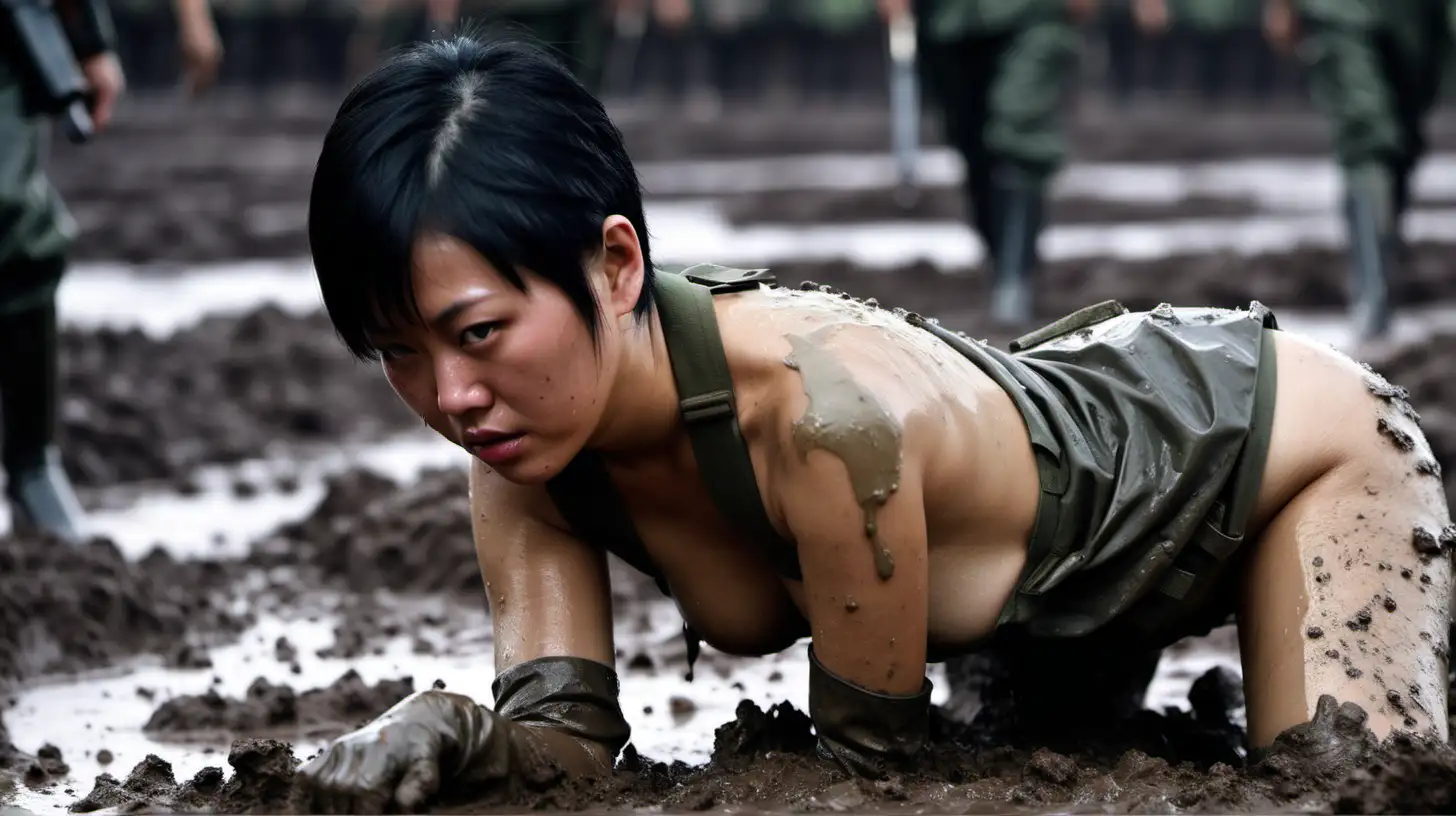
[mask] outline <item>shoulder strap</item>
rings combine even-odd
[[[664,595],[671,595],[665,579],[647,552],[615,486],[598,456],[588,451],[583,451],[574,458],[563,471],[547,483],[548,493],[567,523],[583,541],[611,552],[636,569],[654,579]]]
[[[659,314],[679,394],[680,406],[702,478],[719,511],[765,553],[778,574],[793,579],[802,578],[796,549],[777,534],[765,511],[750,457],[739,428],[735,397],[712,300],[714,294],[753,288],[773,279],[762,270],[728,270],[722,267],[701,266],[688,268],[679,275],[665,274],[657,276],[656,294],[659,301]]]

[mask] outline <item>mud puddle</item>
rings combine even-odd
[[[71,771],[52,788],[20,788],[14,803],[41,812],[66,807],[88,791],[96,774],[110,773],[121,779],[150,753],[166,759],[178,780],[188,779],[209,766],[222,765],[232,740],[246,737],[290,741],[295,756],[307,758],[350,724],[336,712],[363,719],[370,700],[386,700],[390,688],[424,688],[439,681],[447,688],[488,702],[493,658],[487,618],[476,610],[417,601],[401,601],[391,609],[398,616],[414,615],[410,633],[373,640],[368,652],[346,659],[322,656],[336,644],[337,615],[262,619],[235,644],[209,650],[209,667],[185,670],[142,664],[125,674],[53,683],[24,692],[5,717],[21,750],[36,751],[41,740],[59,748]],[[637,605],[617,623],[623,709],[633,727],[633,744],[640,755],[698,766],[713,759],[715,737],[748,700],[765,712],[784,702],[806,711],[808,665],[803,644],[774,656],[751,660],[729,657],[706,647],[693,683],[683,683],[677,612],[668,602]],[[1196,650],[1165,661],[1149,695],[1149,706],[1187,709],[1188,686],[1208,665],[1236,666],[1236,656]],[[355,688],[354,700],[328,699],[324,717],[310,717],[304,690],[338,684]],[[936,704],[944,704],[948,693],[942,669],[931,667]],[[282,685],[296,691],[275,723],[265,719],[280,710],[277,700]],[[948,807],[977,798],[947,791],[939,804]],[[280,638],[296,656],[292,665],[277,660]],[[453,633],[425,622],[451,618]],[[831,798],[848,803],[852,787],[831,793]],[[855,808],[880,809],[862,798]],[[372,695],[358,692],[376,685],[384,687]],[[652,620],[648,629],[639,628],[643,614]],[[222,728],[230,721],[245,731]],[[421,638],[430,641],[430,650],[420,648]]]
[[[354,468],[411,481],[426,469],[460,466],[462,455],[459,449],[430,432],[413,432],[358,445],[302,447],[271,458],[252,460],[229,466],[208,466],[193,473],[187,491],[177,492],[170,483],[143,483],[86,491],[91,534],[110,538],[125,556],[135,560],[159,545],[190,556],[217,558],[241,557],[253,542],[284,524],[305,518],[327,493],[327,478]],[[0,536],[10,529],[9,508],[0,503]]]
[[[954,271],[981,263],[982,247],[962,222],[879,222],[837,225],[732,227],[711,202],[660,204],[649,211],[656,258],[663,264],[716,263],[775,267],[803,263],[839,263],[888,273],[919,263]],[[1343,279],[1343,227],[1333,212],[1251,218],[1050,227],[1039,244],[1046,261],[1102,266],[1111,277],[1129,262],[1173,259],[1189,269],[1160,280],[1214,279],[1223,285],[1243,286],[1254,272],[1230,276],[1228,268],[1204,273],[1198,265],[1237,263],[1242,256],[1277,253],[1317,259],[1330,281]],[[308,265],[284,261],[276,265],[200,264],[167,276],[126,273],[113,266],[80,265],[61,287],[62,320],[81,326],[143,327],[149,334],[161,335],[195,323],[199,307],[212,312],[239,314],[266,302],[283,304],[290,310],[318,309],[317,285]],[[1456,211],[1413,211],[1406,224],[1411,243],[1456,244]],[[1444,263],[1428,270],[1417,257],[1414,275],[1439,275],[1449,269]],[[1297,296],[1303,281],[1295,281],[1296,304],[1330,305],[1330,295],[1314,301]],[[164,304],[155,309],[140,309],[142,302]],[[1272,285],[1286,285],[1277,277]]]
[[[18,804],[36,810],[64,807],[91,789],[90,780],[103,771],[121,776],[151,753],[167,759],[179,780],[221,764],[232,740],[243,736],[293,740],[295,755],[307,756],[345,724],[303,714],[308,689],[327,687],[352,669],[354,689],[408,676],[416,689],[442,679],[450,688],[488,701],[493,651],[470,544],[461,470],[428,470],[397,452],[392,470],[405,484],[397,486],[367,472],[351,471],[331,479],[317,508],[249,550],[241,561],[197,561],[213,552],[203,542],[235,525],[229,515],[198,516],[195,536],[135,559],[122,560],[119,551],[107,550],[113,582],[82,582],[114,597],[116,582],[143,582],[127,596],[148,623],[118,623],[126,648],[106,655],[83,651],[79,664],[104,666],[99,675],[27,680],[6,716],[13,742],[32,754],[48,743],[59,749],[72,770],[53,787],[20,787]],[[743,699],[765,710],[784,700],[802,711],[807,705],[807,662],[802,644],[774,657],[747,660],[704,649],[692,684],[683,683],[686,655],[676,608],[616,563],[618,665],[624,680],[624,701],[641,755],[701,764],[712,757],[715,729],[734,718]],[[1148,697],[1149,706],[1185,706],[1189,684],[1212,664],[1237,665],[1224,644],[1170,652]],[[196,575],[213,576],[213,586],[237,582],[239,623],[218,626],[196,618],[203,587]],[[160,615],[152,599],[169,585],[181,590],[175,612]],[[279,496],[264,490],[249,507],[250,514],[283,514],[266,506]],[[27,609],[31,619],[55,623],[55,604]],[[939,667],[931,669],[940,704],[950,692]],[[31,547],[23,551],[70,559],[69,550]],[[292,716],[277,717],[280,697],[293,699]],[[201,696],[158,713],[170,700],[187,695]],[[28,572],[55,584],[57,572]],[[252,690],[254,709],[227,700],[246,700]]]
[[[61,443],[67,469],[78,486],[87,487],[150,480],[172,480],[183,491],[192,490],[191,473],[202,465],[241,461],[301,445],[342,445],[379,438],[419,425],[374,366],[354,361],[334,336],[326,316],[319,311],[300,316],[269,305],[239,316],[211,315],[160,340],[137,329],[64,330],[60,348],[62,378]]]

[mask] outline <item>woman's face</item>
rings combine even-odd
[[[466,243],[448,236],[427,234],[415,244],[413,287],[421,322],[398,327],[374,337],[388,381],[404,401],[437,432],[462,446],[513,483],[539,483],[557,474],[580,451],[599,422],[613,381],[621,335],[615,302],[620,298],[602,267],[612,261],[611,251],[587,271],[601,308],[602,329],[596,346],[586,323],[562,290],[527,269],[518,270],[526,288],[518,289]]]

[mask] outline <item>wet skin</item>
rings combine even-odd
[[[602,255],[589,263],[604,323],[595,343],[560,291],[527,272],[527,292],[516,290],[469,249],[447,240],[421,245],[414,289],[425,318],[472,293],[489,293],[446,325],[406,328],[396,338],[408,351],[385,364],[393,385],[426,421],[453,441],[470,427],[525,432],[518,457],[493,467],[474,461],[470,479],[477,547],[494,619],[497,669],[542,656],[567,655],[614,662],[606,555],[573,538],[542,487],[585,444],[601,452],[649,553],[666,576],[685,617],[711,645],[733,654],[771,654],[810,634],[820,660],[835,674],[872,691],[905,695],[919,690],[925,660],[973,649],[988,637],[1021,572],[1039,496],[1037,476],[1024,424],[1008,396],[966,359],[889,313],[815,292],[759,291],[718,297],[714,301],[737,396],[740,421],[770,520],[798,549],[804,581],[785,581],[718,513],[703,486],[678,413],[671,369],[655,315],[639,322],[630,312],[642,284],[634,233],[608,219]],[[1321,692],[1366,706],[1377,736],[1397,726],[1445,735],[1445,649],[1451,577],[1448,554],[1422,556],[1412,542],[1417,526],[1436,536],[1450,522],[1438,480],[1420,469],[1431,456],[1415,425],[1360,367],[1332,350],[1277,332],[1279,390],[1269,459],[1254,513],[1240,622],[1252,742],[1258,746],[1312,715]],[[1392,443],[1391,427],[1411,438],[1408,447]],[[1331,562],[1340,565],[1331,580],[1317,580]]]

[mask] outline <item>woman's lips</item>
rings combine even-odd
[[[475,456],[487,464],[497,466],[518,458],[521,454],[526,434],[493,435],[486,441],[467,442],[467,449]]]

